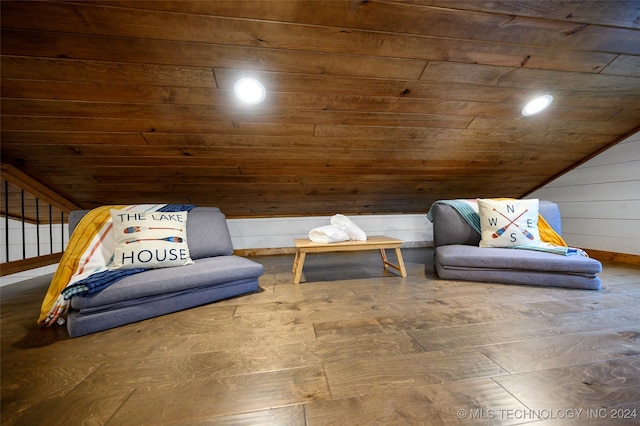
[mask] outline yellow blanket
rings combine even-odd
[[[182,209],[194,207],[190,205],[172,204],[140,204],[136,205],[109,205],[96,208],[88,212],[79,222],[70,238],[69,242],[51,282],[42,304],[38,324],[51,325],[56,322],[63,323],[63,317],[67,312],[71,296],[75,294],[81,294],[82,289],[70,288],[75,284],[79,285],[93,279],[99,273],[107,273],[114,254],[114,241],[110,209],[144,212],[165,209]],[[72,291],[67,294],[67,289]]]
[[[562,246],[566,247],[568,246],[561,236],[550,226],[543,216],[539,214],[538,217],[538,228],[540,237],[542,241],[558,246]]]
[[[88,212],[81,220],[76,227],[51,282],[42,304],[41,311],[38,323],[49,325],[66,312],[66,306],[56,303],[65,287],[70,283],[72,277],[76,274],[83,275],[87,269],[88,264],[111,228],[111,221],[110,209],[121,209],[126,206],[118,205],[97,207]]]

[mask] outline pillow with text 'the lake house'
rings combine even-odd
[[[187,265],[193,263],[189,251],[186,234],[187,212],[135,212],[112,209],[111,213],[115,240],[115,253],[110,269],[155,268],[161,268]]]

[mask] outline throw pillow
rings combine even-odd
[[[510,200],[478,199],[478,205],[481,229],[481,236],[480,247],[511,247],[525,245],[540,245],[540,238],[538,228],[538,219],[539,199]]]
[[[109,269],[155,268],[172,267],[193,264],[187,243],[186,232],[187,212],[135,212],[111,209],[111,213],[115,240],[115,246],[114,259]]]

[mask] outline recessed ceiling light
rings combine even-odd
[[[538,113],[542,111],[548,107],[553,101],[553,96],[549,95],[544,95],[534,99],[525,105],[525,106],[522,110],[522,115],[526,116],[530,116]]]
[[[264,86],[258,80],[251,78],[240,78],[234,85],[234,94],[243,102],[249,104],[257,104],[263,101],[266,96],[266,91]]]

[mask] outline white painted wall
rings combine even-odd
[[[640,255],[640,131],[526,197],[551,200],[559,204],[562,218],[562,234],[568,245],[583,248],[629,254]]]
[[[293,247],[293,238],[306,238],[311,229],[330,224],[330,216],[318,216],[314,217],[293,217],[245,219],[227,219],[234,249],[273,248],[284,248]],[[426,219],[426,214],[398,215],[357,215],[347,216],[368,235],[383,235],[404,240],[406,246],[425,245],[425,242],[433,242],[432,224]]]
[[[315,217],[289,217],[245,219],[227,219],[234,249],[285,248],[293,247],[293,239],[307,237],[309,232],[313,228],[330,224],[330,216]],[[369,235],[384,235],[404,240],[406,247],[426,245],[433,241],[432,224],[427,220],[426,214],[400,215],[375,215],[349,216],[354,222]],[[14,274],[0,278],[0,286],[39,276],[48,273],[55,272],[56,264],[46,267]],[[18,246],[20,235],[11,233],[12,246]],[[10,225],[12,232],[15,225]],[[56,235],[60,234],[59,227]]]

